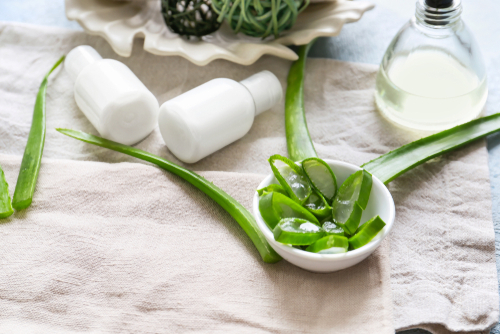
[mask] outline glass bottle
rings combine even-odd
[[[469,121],[477,117],[483,110],[488,95],[485,66],[478,46],[473,36],[460,17],[462,10],[461,0],[418,0],[416,4],[416,15],[395,35],[384,56],[377,76],[375,98],[378,108],[385,117],[404,127],[428,131],[440,131]]]

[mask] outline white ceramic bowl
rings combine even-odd
[[[362,216],[361,225],[378,214],[383,219],[386,225],[382,231],[368,244],[358,249],[340,254],[320,254],[303,251],[275,241],[273,234],[264,221],[259,211],[259,197],[256,191],[253,200],[253,212],[259,227],[263,232],[265,237],[274,250],[287,261],[299,267],[309,271],[326,273],[341,270],[355,265],[367,258],[379,246],[382,241],[390,232],[393,226],[395,217],[395,208],[393,199],[387,187],[377,178],[373,175],[373,183],[370,198],[367,207]],[[334,160],[325,159],[335,174],[339,186],[344,182],[347,177],[362,168],[355,165]],[[271,174],[264,179],[260,184],[258,189],[262,188],[270,184],[278,183],[273,174]]]

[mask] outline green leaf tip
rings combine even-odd
[[[6,218],[12,215],[14,212],[11,202],[11,199],[9,194],[8,185],[7,181],[6,181],[4,173],[1,167],[0,168],[0,219]]]
[[[64,60],[66,56],[62,56],[53,66],[43,79],[36,98],[30,130],[24,152],[14,193],[12,205],[16,210],[21,210],[25,209],[31,205],[40,169],[44,146],[46,131],[46,92],[48,84],[48,77]]]
[[[431,159],[459,148],[471,142],[482,138],[500,130],[500,113],[476,119],[449,129],[420,139],[400,147],[362,165],[361,167],[370,172],[386,184],[393,180],[397,177]]]

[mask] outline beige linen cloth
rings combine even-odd
[[[396,221],[391,237],[390,257],[388,240],[367,260],[353,268],[333,274],[310,274],[283,261],[275,265],[263,264],[247,237],[232,219],[204,195],[180,179],[130,157],[73,140],[54,131],[57,126],[97,133],[73,102],[72,81],[62,69],[49,80],[47,134],[43,164],[33,206],[0,225],[0,333],[22,326],[37,332],[122,332],[145,333],[168,332],[220,332],[389,333],[396,329],[423,327],[436,333],[461,332],[480,333],[498,322],[498,294],[487,155],[483,141],[423,165],[392,182],[389,187],[396,203]],[[274,72],[285,86],[290,62],[266,56],[248,68],[219,60],[200,68],[179,57],[159,57],[143,52],[138,40],[131,58],[118,58],[103,39],[63,29],[0,23],[0,163],[6,172],[12,192],[30,124],[34,100],[42,77],[60,56],[79,44],[91,44],[105,57],[119,59],[129,66],[158,98],[160,103],[215,77],[228,77],[239,81],[265,68]],[[376,66],[317,59],[308,60],[305,97],[309,129],[320,157],[361,164],[419,137],[391,125],[377,113],[372,100]],[[266,161],[271,154],[286,154],[283,104],[257,117],[246,137],[191,166],[250,208],[253,190],[270,170]],[[157,129],[137,147],[178,162],[165,147]]]

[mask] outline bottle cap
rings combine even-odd
[[[272,72],[265,70],[266,71],[259,72],[240,82],[243,85],[249,90],[254,100],[256,109],[256,116],[263,112],[272,108],[281,101],[283,94],[281,83],[278,79]]]
[[[84,68],[96,61],[103,59],[99,54],[93,47],[87,45],[83,45],[77,47],[70,51],[65,60],[65,68],[71,77],[75,80]]]
[[[447,8],[452,6],[453,2],[453,0],[425,0],[426,5],[430,7],[437,8]]]

